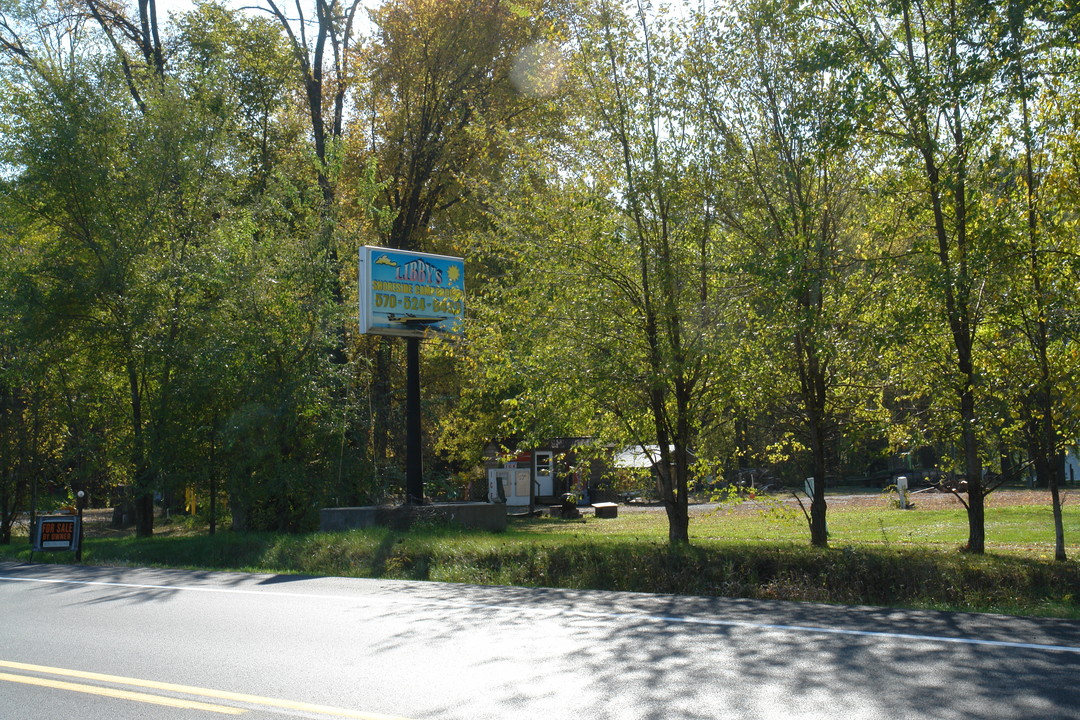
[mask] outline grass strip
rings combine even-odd
[[[622,526],[594,520],[584,523],[541,521],[515,522],[510,531],[496,534],[431,524],[403,532],[380,528],[339,533],[280,534],[223,532],[142,539],[124,537],[87,540],[83,560],[93,564],[191,568],[583,589],[611,590],[923,608],[1080,618],[1080,566],[1074,561],[1058,563],[1030,552],[1000,551],[978,557],[958,552],[955,545],[890,542],[835,543],[830,549],[811,548],[803,541],[744,539],[721,538],[705,523],[699,523],[699,535],[689,547],[672,547],[636,519]],[[28,545],[18,542],[0,549],[0,558],[28,560]],[[71,562],[70,554],[36,554],[35,562]],[[865,535],[881,534],[873,519],[861,520]]]

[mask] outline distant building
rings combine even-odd
[[[489,445],[485,453],[489,500],[515,506],[560,504],[563,493],[575,493],[582,503],[598,502],[614,499],[614,493],[608,489],[612,475],[611,448],[597,446],[595,438],[581,437],[554,438],[539,446],[519,451],[509,457],[501,455],[497,446]]]

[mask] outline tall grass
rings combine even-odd
[[[352,532],[287,535],[230,532],[136,539],[132,537],[90,539],[83,556],[90,563],[199,568],[493,584],[613,590],[967,610],[1080,618],[1080,565],[1074,560],[1060,564],[1049,560],[1052,536],[1045,538],[1045,508],[995,508],[987,533],[998,540],[984,557],[958,552],[966,532],[962,511],[845,511],[830,513],[831,548],[810,548],[803,521],[793,517],[719,512],[695,519],[690,547],[668,546],[663,514],[625,514],[616,520],[565,521],[546,518],[514,521],[507,532],[495,534],[430,523],[404,532],[380,528]],[[27,559],[28,547],[23,543],[0,549],[0,557]],[[1074,508],[1067,514],[1070,537],[1080,537],[1080,511]],[[38,555],[35,560],[70,562],[70,555]],[[1073,543],[1070,556],[1077,557],[1080,548]]]

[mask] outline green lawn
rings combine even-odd
[[[886,507],[883,502],[880,507],[830,510],[828,517],[830,542],[837,544],[937,547],[947,550],[965,544],[967,537],[967,515],[962,507],[944,510],[902,510]],[[1014,506],[994,507],[987,507],[985,526],[989,552],[1019,552],[1052,555],[1054,540],[1052,518],[1049,508],[1038,506]],[[704,517],[692,526],[693,538],[703,540],[805,541],[808,534],[805,518],[790,512],[748,514],[726,514],[722,512]],[[1065,535],[1070,555],[1080,551],[1080,506],[1065,506],[1064,511]]]
[[[883,502],[871,507],[830,509],[828,517],[830,543],[840,545],[936,548],[949,552],[963,545],[967,538],[967,517],[964,508],[898,510]],[[765,506],[758,510],[720,508],[716,511],[696,514],[692,517],[690,531],[692,543],[708,545],[719,542],[760,543],[808,543],[807,522],[797,507]],[[988,552],[1052,557],[1054,541],[1052,518],[1049,508],[1040,506],[995,506],[987,507],[986,526]],[[523,535],[568,535],[591,539],[614,538],[633,540],[662,539],[666,537],[666,516],[660,511],[649,513],[623,513],[615,520],[597,520],[591,517],[579,522],[543,518],[516,521],[514,531]],[[1080,505],[1066,505],[1063,512],[1067,550],[1071,556],[1080,553]]]

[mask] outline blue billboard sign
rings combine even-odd
[[[362,246],[359,258],[359,306],[360,328],[362,333],[421,337],[430,332],[454,334],[464,333],[464,259],[454,257],[369,246]]]

